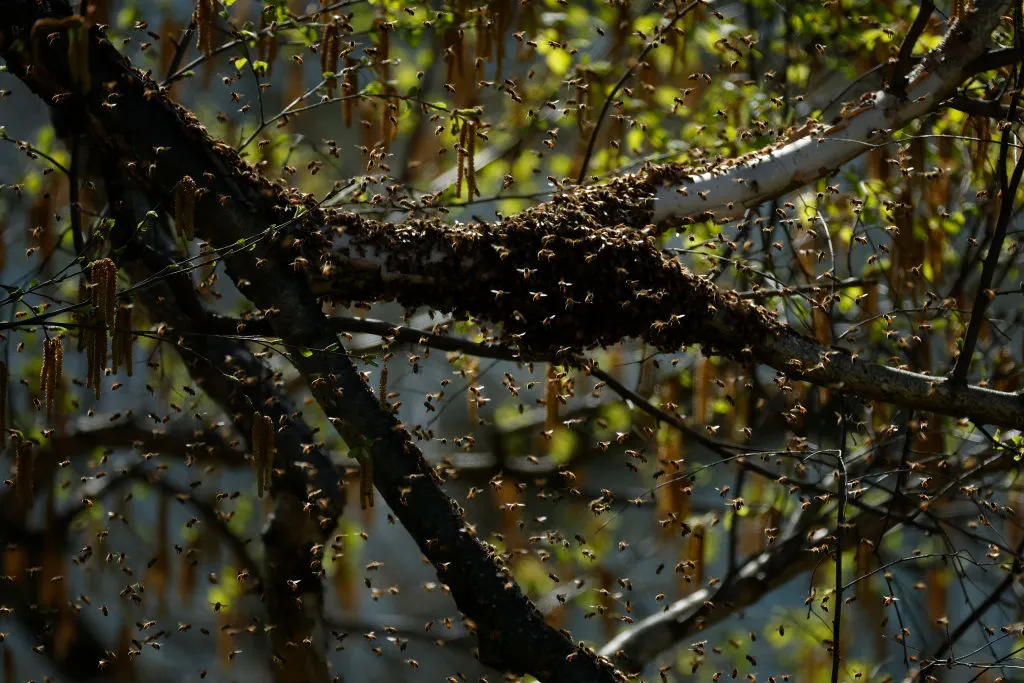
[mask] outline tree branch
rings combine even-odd
[[[833,125],[808,123],[789,139],[723,165],[694,172],[673,165],[663,175],[667,184],[657,191],[653,223],[674,222],[691,217],[713,218],[718,221],[742,216],[745,210],[830,174],[852,159],[888,140],[893,132],[938,107],[972,71],[972,62],[984,55],[989,36],[1013,4],[1004,0],[976,3],[974,12],[968,12],[953,24],[940,44],[906,76],[906,97],[892,95],[882,90],[863,94],[858,106]]]
[[[738,610],[754,604],[771,591],[802,575],[821,561],[819,554],[811,550],[825,546],[833,532],[824,518],[808,523],[804,520],[791,525],[791,531],[764,552],[749,559],[715,588],[703,587],[657,613],[635,623],[621,632],[600,649],[600,653],[609,658],[621,669],[628,672],[640,672],[645,665],[686,637],[720,622]],[[900,523],[888,520],[882,511],[864,511],[848,522],[843,542],[848,545],[857,543],[861,538],[876,538]]]

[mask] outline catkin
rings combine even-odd
[[[121,366],[125,368],[128,377],[132,377],[133,367],[133,338],[132,331],[133,325],[132,320],[133,306],[129,304],[123,304],[118,307],[115,324],[111,340],[111,367],[112,373],[116,374]]]
[[[382,409],[389,410],[387,399],[388,365],[383,365],[381,372],[378,393],[379,402]]]
[[[466,155],[467,169],[466,173],[468,188],[468,199],[473,200],[478,193],[476,185],[475,162],[476,130],[477,126],[476,122],[466,122],[469,129],[467,136],[468,147],[466,151]]]
[[[263,474],[265,466],[265,450],[263,441],[264,433],[262,426],[262,415],[255,411],[252,417],[251,438],[251,447],[253,455],[253,459],[256,475],[257,491],[258,497],[262,497],[264,489],[264,483]]]
[[[87,388],[93,388],[97,401],[101,395],[101,382],[107,358],[107,328],[98,321],[90,330],[88,337],[87,358]]]
[[[468,122],[464,122],[460,132],[460,137],[457,149],[457,175],[455,197],[461,198],[462,187],[463,183],[464,175],[466,151],[466,144],[468,128]]]
[[[360,463],[360,497],[361,509],[365,510],[374,507],[373,468],[373,457],[371,453],[367,451],[365,456]]]
[[[559,422],[559,405],[558,396],[560,392],[561,382],[558,376],[555,366],[553,364],[548,366],[547,375],[547,379],[545,387],[545,430],[554,430],[557,426]]]
[[[43,359],[40,380],[41,389],[44,395],[47,417],[52,418],[58,385],[62,379],[63,367],[63,348],[61,338],[56,337],[43,340]]]
[[[76,17],[68,32],[69,44],[68,50],[69,68],[72,81],[78,85],[81,92],[85,93],[90,89],[91,83],[89,64],[89,31],[87,22],[82,17]]]
[[[320,42],[319,53],[321,64],[321,72],[334,74],[337,70],[338,62],[342,47],[342,43],[338,23],[335,19],[324,27]],[[331,75],[326,81],[328,96],[333,97],[337,82],[336,76]]]
[[[114,324],[116,300],[117,269],[113,261],[107,257],[93,262],[91,266],[92,303],[99,310],[106,325],[111,328]]]
[[[215,0],[198,0],[197,7],[194,15],[197,29],[197,49],[203,53],[207,58],[214,52],[214,34],[216,19],[216,9]]]

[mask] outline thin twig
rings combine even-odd
[[[196,21],[192,20],[185,30],[179,41],[175,43],[175,50],[165,75],[164,82],[166,84],[170,82],[172,77],[180,66],[190,44],[196,28]]]
[[[1011,115],[1009,108],[1005,107],[995,100],[986,100],[968,97],[964,95],[956,95],[949,99],[947,103],[950,108],[970,115],[990,118],[1000,121],[1011,120]],[[1013,120],[1019,121],[1023,118],[1021,113],[1017,112],[1016,116],[1012,116]]]
[[[954,660],[952,656],[940,660],[966,632],[969,628],[983,616],[987,610],[999,602],[1002,596],[1011,586],[1021,568],[1019,557],[1024,550],[1024,541],[1023,539],[1016,549],[1016,558],[1013,564],[1013,568],[986,598],[983,602],[976,607],[967,617],[963,619],[936,650],[928,661],[924,662],[911,683],[915,682],[932,667],[942,664],[951,664]]]
[[[893,68],[888,90],[894,95],[902,97],[906,95],[906,78],[913,65],[912,55],[914,47],[924,30],[935,8],[932,0],[923,0],[913,23],[905,37],[901,45],[898,57]]]
[[[846,416],[842,414],[844,403],[843,396],[840,394],[840,419],[841,427],[839,448],[837,452],[837,461],[839,467],[837,517],[835,537],[835,588],[834,593],[835,601],[833,606],[832,661],[831,683],[838,683],[841,659],[840,643],[843,600],[843,546],[846,521],[846,506],[848,495],[848,475],[844,456],[847,434],[847,423]]]

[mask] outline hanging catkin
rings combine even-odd
[[[373,456],[368,450],[360,462],[360,500],[362,509],[366,510],[374,506],[373,469]]]
[[[88,24],[83,18],[72,18],[77,19],[68,30],[69,42],[68,54],[69,64],[69,69],[72,81],[78,85],[80,92],[85,93],[91,88],[91,73],[89,67],[89,29]]]
[[[91,278],[91,289],[92,303],[98,310],[102,316],[103,320],[108,327],[112,327],[114,323],[117,292],[116,293],[117,269],[113,261],[107,257],[93,262],[90,266]]]
[[[378,392],[378,397],[381,408],[385,410],[390,410],[387,399],[388,365],[383,365],[380,376]]]
[[[468,189],[468,199],[473,200],[478,193],[476,185],[475,162],[476,131],[477,127],[476,122],[466,122],[469,129],[467,136],[468,148],[466,151],[466,163],[467,167],[466,174]]]
[[[107,358],[107,328],[95,316],[92,320],[92,326],[86,331],[87,347],[87,372],[86,387],[94,389],[96,399],[100,399],[101,391],[101,381]]]
[[[339,27],[337,20],[333,20],[323,28],[319,48],[319,52],[322,73],[328,73],[333,74],[325,80],[328,96],[333,98],[338,79],[333,75],[337,70],[342,44]]]
[[[47,418],[52,418],[54,404],[58,386],[62,378],[63,366],[63,348],[61,338],[56,337],[43,340],[43,359],[40,377],[40,388],[44,395]]]
[[[132,376],[133,368],[133,351],[132,347],[134,338],[131,331],[133,327],[132,320],[133,306],[129,304],[122,304],[118,307],[111,343],[111,367],[112,373],[116,374],[120,367],[125,367],[128,378]]]
[[[216,7],[215,0],[198,0],[197,7],[194,14],[197,33],[197,49],[208,57],[214,52],[214,35],[216,20]]]
[[[562,388],[562,384],[555,366],[551,364],[548,365],[545,388],[545,431],[553,431],[559,425],[559,403],[558,396]]]
[[[456,198],[461,198],[462,188],[464,176],[466,149],[466,143],[468,128],[467,123],[463,123],[460,132],[460,138],[457,147],[457,174],[455,194]]]
[[[463,122],[460,132],[459,142],[456,148],[457,154],[457,174],[455,196],[459,199],[462,195],[462,187],[464,179],[468,189],[468,197],[471,201],[477,194],[475,168],[475,145],[477,122],[468,119]]]

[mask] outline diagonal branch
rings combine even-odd
[[[686,637],[720,622],[739,610],[756,603],[767,594],[806,572],[821,562],[820,552],[831,543],[835,546],[837,539],[827,516],[810,520],[803,514],[792,523],[789,532],[766,550],[746,561],[714,588],[705,586],[658,612],[626,628],[599,650],[625,672],[639,672],[648,663]],[[862,539],[877,539],[901,523],[898,519],[892,521],[885,512],[864,506],[862,513],[847,521],[842,545],[854,545]]]

